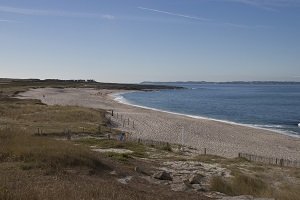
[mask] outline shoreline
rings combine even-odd
[[[19,98],[26,99],[38,99],[48,105],[64,105],[80,106],[98,109],[113,110],[116,115],[110,118],[120,131],[129,132],[133,138],[139,138],[149,140],[161,141],[193,147],[201,151],[206,148],[208,154],[217,155],[230,158],[237,157],[239,153],[246,153],[268,157],[286,158],[292,160],[299,160],[300,154],[300,139],[268,130],[236,124],[223,122],[202,118],[193,118],[189,116],[148,109],[120,103],[113,99],[121,93],[134,92],[126,90],[103,90],[80,88],[67,88],[63,89],[53,88],[41,88],[37,89],[30,89],[29,91],[19,94]],[[129,118],[130,123],[126,122]],[[182,139],[184,133],[184,141]]]
[[[109,94],[113,99],[115,101],[118,103],[124,104],[126,105],[144,109],[160,112],[187,117],[191,118],[196,119],[208,120],[216,122],[224,123],[232,125],[244,126],[250,128],[258,129],[263,130],[274,132],[274,134],[280,134],[294,138],[296,138],[300,139],[300,135],[290,133],[287,131],[269,128],[259,127],[259,125],[255,126],[257,125],[246,124],[235,122],[227,120],[223,120],[196,115],[187,114],[174,112],[160,109],[145,106],[137,105],[139,104],[134,104],[132,103],[122,96],[122,94],[137,92],[139,91],[127,91],[129,92],[123,91],[125,92],[117,92]]]

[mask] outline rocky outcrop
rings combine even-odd
[[[201,181],[202,183],[205,176],[201,174],[195,174],[191,176],[188,181],[189,181],[190,184],[201,184]]]
[[[173,179],[170,174],[171,173],[169,173],[165,171],[158,171],[160,172],[156,172],[155,175],[154,173],[152,177],[156,179],[163,180],[165,180],[172,181]]]

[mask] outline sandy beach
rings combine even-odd
[[[197,119],[185,116],[141,108],[120,103],[114,100],[113,94],[126,91],[106,90],[84,89],[66,88],[68,89],[46,88],[32,89],[24,93],[21,93],[19,98],[39,99],[44,103],[50,105],[75,105],[93,108],[110,109],[114,110],[115,116],[111,119],[118,125],[119,129],[130,132],[132,137],[177,143],[181,144],[182,142],[186,145],[194,147],[200,150],[207,147],[207,153],[219,155],[227,157],[236,157],[239,152],[271,157],[283,158],[295,160],[300,160],[300,139],[293,137],[277,133],[270,130],[266,130],[239,125],[221,122],[205,119]],[[184,128],[184,135],[182,139],[182,131]]]

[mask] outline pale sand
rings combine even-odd
[[[100,90],[88,89],[66,89],[44,88],[42,89],[33,89],[21,94],[22,98],[28,98],[39,99],[44,103],[51,105],[74,105],[94,108],[109,109],[113,109],[116,115],[111,119],[120,125],[118,128],[131,132],[133,137],[137,137],[145,139],[149,139],[174,143],[182,143],[182,127],[184,127],[184,144],[197,148],[201,150],[207,147],[207,153],[219,155],[227,157],[236,157],[239,152],[247,153],[271,157],[283,158],[300,160],[300,139],[270,131],[240,125],[232,124],[205,119],[196,119],[189,117],[141,108],[123,104],[116,102],[110,94],[123,91]],[[122,127],[121,114],[123,120],[129,118],[130,126],[126,120],[125,128]],[[116,119],[117,112],[120,118]],[[134,120],[134,129],[132,122]]]

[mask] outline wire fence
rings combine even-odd
[[[117,127],[129,128],[130,130],[135,129],[138,124],[133,120],[123,114],[117,113],[111,110],[106,116],[109,121],[109,126],[107,127],[99,125],[96,131],[90,131],[84,127],[80,127],[80,130],[65,129],[60,132],[49,130],[42,128],[38,128],[34,134],[40,136],[61,136],[65,137],[69,139],[75,135],[79,136],[79,138],[81,134],[83,136],[87,134],[97,137],[104,136],[100,133],[105,133],[105,137],[109,139],[121,140],[125,142],[127,141],[141,143],[146,145],[163,146],[167,146],[171,145],[180,147],[182,144],[166,142],[167,141],[159,141],[148,139],[134,137],[130,134],[121,131],[120,135],[112,135],[112,128]],[[262,156],[246,153],[238,153],[238,158],[244,158],[250,161],[262,163],[284,167],[289,167],[300,168],[300,160],[293,160],[281,158],[268,157]],[[187,149],[188,148],[196,150],[201,154],[205,154],[209,153],[209,149],[205,148],[200,149],[184,145]],[[0,130],[8,130],[12,128],[6,122],[0,125]],[[216,154],[215,152],[211,155]]]
[[[276,165],[283,167],[291,167],[300,168],[300,161],[294,160],[285,159],[281,158],[268,157],[255,155],[253,154],[244,153],[240,153],[239,152],[238,157],[243,158],[250,161],[263,163],[267,164]]]
[[[281,158],[268,157],[251,154],[245,153],[238,153],[238,157],[243,158],[244,158],[250,161],[257,162],[285,167],[291,167],[300,168],[300,161],[296,160],[292,160]],[[115,112],[112,110],[110,114],[110,120],[117,124],[118,125],[124,128],[135,129],[136,126],[138,126],[138,123],[128,117],[126,117],[126,115]],[[180,146],[180,144],[173,144],[168,142],[145,139],[140,138],[128,137],[127,140],[145,144],[148,145],[175,145]],[[199,153],[203,154],[207,155],[206,154],[210,152],[207,148],[198,149],[193,147],[189,147],[187,148],[192,148],[199,151]]]

